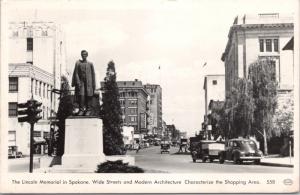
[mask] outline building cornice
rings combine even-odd
[[[54,81],[53,74],[52,74],[33,65],[25,63],[10,63],[9,66],[9,75],[10,77],[14,76],[19,77],[28,77],[33,78],[37,80],[42,81],[50,85],[53,85]]]
[[[233,34],[234,33],[238,31],[243,31],[259,29],[260,30],[266,30],[280,28],[293,28],[295,24],[291,23],[271,23],[269,24],[245,24],[235,25],[231,26],[231,27],[228,34],[228,41],[226,45],[225,51],[222,55],[221,60],[224,61],[226,57],[229,52],[231,45],[232,38]]]

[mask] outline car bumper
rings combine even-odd
[[[244,157],[244,156],[239,158],[242,160],[258,160],[262,158],[263,157],[258,156]]]

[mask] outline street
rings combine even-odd
[[[229,161],[223,164],[219,164],[218,160],[216,160],[212,163],[207,162],[203,164],[200,159],[194,164],[190,155],[184,154],[174,154],[178,151],[178,147],[171,147],[170,154],[166,153],[160,154],[160,146],[153,146],[149,148],[142,149],[137,153],[134,151],[130,151],[126,154],[135,156],[136,166],[140,167],[146,170],[146,172],[177,173],[292,173],[293,169],[291,168],[255,165],[250,162],[246,162],[241,165],[236,165]]]
[[[148,173],[292,173],[293,168],[281,167],[269,166],[255,165],[250,162],[245,162],[241,165],[237,165],[232,162],[228,161],[223,164],[219,164],[218,160],[216,160],[212,163],[207,162],[203,164],[200,159],[195,163],[192,162],[192,157],[188,154],[176,154],[179,148],[177,147],[171,147],[170,153],[160,153],[160,146],[153,146],[148,148],[142,149],[137,153],[134,151],[128,151],[126,155],[131,155],[135,157],[135,165],[139,167],[144,169]],[[29,172],[29,157],[23,157],[25,158],[8,159],[8,172]],[[34,156],[34,169],[39,168],[39,156]]]

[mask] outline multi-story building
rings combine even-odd
[[[58,96],[52,93],[52,89],[60,87],[60,81],[61,75],[66,73],[65,53],[63,36],[59,26],[51,22],[34,22],[30,23],[24,22],[12,22],[9,26],[9,55],[8,59],[9,65],[9,87],[8,96],[9,118],[8,120],[9,146],[17,146],[19,151],[26,155],[30,153],[30,136],[29,125],[26,123],[18,123],[17,116],[17,104],[26,102],[32,97],[37,101],[42,102],[41,111],[42,118],[35,126],[34,134],[35,146],[35,153],[43,154],[47,149],[45,141],[49,136],[50,127],[48,118],[54,116],[58,106]]]
[[[159,130],[160,132],[162,129],[162,89],[159,85],[151,84],[147,84],[143,86],[150,95],[149,109],[149,119],[148,121],[149,129],[151,132],[151,134],[157,135]]]
[[[119,99],[122,111],[123,125],[125,126],[129,126],[134,127],[134,134],[146,135],[148,132],[147,126],[148,108],[148,95],[149,95],[145,89],[141,81],[140,81],[136,79],[133,81],[117,81],[117,84],[119,91],[120,96]],[[101,82],[101,86],[103,89],[104,83],[105,82]]]
[[[225,75],[206,75],[204,79],[204,84],[203,88],[205,92],[205,115],[208,115],[208,112],[209,102],[213,100],[216,101],[224,101],[225,97]]]
[[[282,50],[282,49],[294,35],[293,15],[285,15],[277,13],[272,13],[270,14],[262,14],[237,16],[234,21],[234,22],[229,31],[227,45],[221,59],[225,64],[225,85],[226,97],[230,95],[231,91],[235,85],[238,78],[247,78],[249,65],[259,59],[267,58],[274,61],[276,72],[276,77],[279,87],[279,94],[285,96],[289,96],[293,90],[293,53],[289,50]]]

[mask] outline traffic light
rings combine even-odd
[[[35,101],[33,105],[33,109],[32,120],[34,123],[41,119],[42,117],[38,115],[41,111],[42,113],[42,109],[39,109],[39,107],[43,104],[40,102]]]
[[[43,104],[41,102],[37,102],[36,100],[31,99],[26,102],[27,103],[22,103],[18,104],[18,115],[25,115],[23,116],[18,117],[18,122],[22,122],[35,123],[43,117],[37,115],[43,110],[37,108]],[[19,109],[20,107],[20,111]]]

